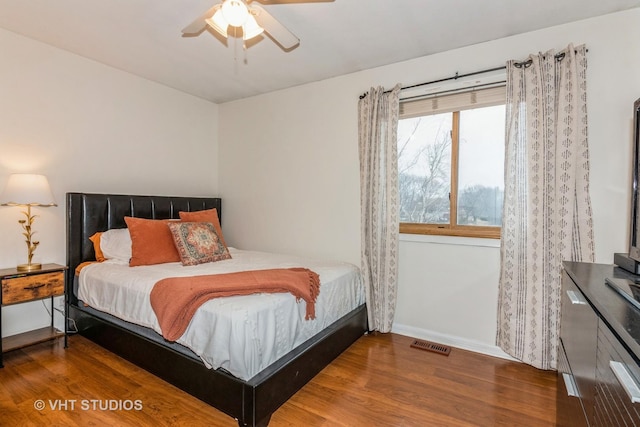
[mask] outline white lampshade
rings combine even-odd
[[[227,29],[229,25],[224,16],[219,6],[214,14],[211,18],[205,20],[206,23],[225,38],[228,37]]]
[[[257,36],[263,33],[264,29],[259,26],[254,16],[250,14],[242,27],[243,29],[243,40],[248,40]]]
[[[248,9],[245,3],[240,0],[225,0],[222,6],[221,10],[223,15],[225,19],[231,26],[240,27],[245,23],[249,15]]]
[[[32,174],[10,174],[6,187],[0,197],[0,205],[41,206],[56,206],[56,204],[47,179],[44,175]]]

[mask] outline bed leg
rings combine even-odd
[[[261,420],[257,423],[256,422],[256,427],[267,427],[270,421],[271,415],[271,414]]]

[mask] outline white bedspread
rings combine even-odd
[[[150,293],[155,283],[162,278],[224,273],[272,268],[306,267],[319,274],[321,282],[320,292],[316,304],[316,319],[304,321],[306,304],[302,299],[299,303],[290,293],[260,294],[212,299],[199,308],[184,334],[177,342],[189,348],[200,357],[208,367],[223,368],[241,379],[248,380],[285,354],[364,302],[364,293],[359,269],[352,264],[312,260],[282,255],[229,248],[233,259],[187,267],[177,263],[132,267],[114,260],[88,265],[80,271],[78,298],[90,306],[136,324],[151,328],[161,334],[157,319],[150,303]]]

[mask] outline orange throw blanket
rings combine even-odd
[[[295,296],[297,300],[304,299],[306,303],[306,320],[315,318],[315,302],[319,293],[320,283],[318,274],[308,269],[302,268],[287,268],[237,272],[233,273],[184,277],[178,277],[163,279],[155,284],[150,296],[152,307],[158,319],[163,337],[170,341],[175,341],[184,333],[197,309],[204,303],[212,298],[237,295],[245,295],[257,293],[274,293],[289,292]]]

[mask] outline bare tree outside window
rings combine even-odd
[[[420,116],[400,119],[398,127],[398,155],[401,232],[416,232],[430,234],[445,234],[487,237],[499,237],[502,214],[504,184],[503,180],[505,105],[498,105],[471,109]]]
[[[400,214],[400,222],[423,223],[448,223],[450,214],[449,203],[449,196],[451,185],[451,114],[440,114],[400,120],[398,129],[399,149],[398,155],[400,196],[401,201]]]

